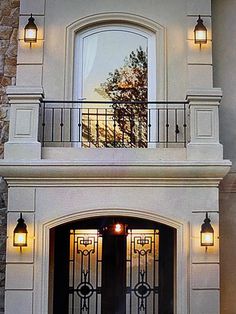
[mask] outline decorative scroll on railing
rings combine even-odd
[[[135,148],[158,147],[159,144],[164,144],[164,147],[186,146],[187,138],[187,102],[143,102],[139,101],[125,102],[87,101],[43,101],[41,104],[40,140],[43,146],[57,146],[90,148],[95,147],[130,148]]]

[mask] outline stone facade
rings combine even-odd
[[[0,103],[1,107],[0,110],[0,156],[3,157],[3,145],[6,141],[8,137],[8,109],[5,91],[7,86],[15,82],[16,71],[17,55],[17,40],[18,34],[19,14],[19,10],[20,0],[1,0],[0,5]]]
[[[19,23],[19,12],[20,0],[1,0],[0,3],[0,158],[3,158],[3,146],[8,138],[8,108],[5,90],[8,85],[14,84],[16,74],[17,52],[18,25]],[[0,178],[0,314],[4,313],[4,296],[5,274],[6,229],[7,186],[4,180]]]

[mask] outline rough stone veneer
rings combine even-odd
[[[0,107],[0,155],[2,158],[3,152],[3,143],[7,140],[8,134],[7,107],[7,103],[5,91],[7,86],[12,84],[15,80],[16,73],[17,39],[18,34],[19,12],[19,8],[20,0],[1,0],[0,3]]]
[[[8,108],[5,90],[8,85],[14,84],[16,75],[17,51],[18,26],[19,20],[19,12],[20,0],[0,0],[0,158],[3,158],[3,144],[7,141],[8,135]],[[4,180],[0,178],[0,314],[4,314],[4,295],[5,275],[6,229],[7,186]]]

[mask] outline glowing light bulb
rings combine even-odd
[[[115,231],[116,233],[120,233],[122,231],[122,227],[121,224],[116,224],[115,227]]]

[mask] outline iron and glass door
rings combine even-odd
[[[148,123],[151,123],[152,118],[149,113],[147,102],[149,100],[156,100],[156,63],[155,52],[156,48],[155,35],[151,32],[142,28],[129,25],[109,24],[80,32],[76,37],[75,46],[74,100],[80,100],[85,101],[78,104],[78,115],[73,117],[73,123],[74,127],[72,131],[75,142],[80,138],[82,147],[147,147],[148,137],[153,136],[148,129]],[[78,134],[78,125],[81,125],[80,134]],[[134,104],[135,101],[140,103]]]
[[[170,228],[166,227],[147,229],[133,228],[132,224],[125,225],[125,232],[121,234],[101,231],[101,228],[95,229],[70,228],[67,232],[67,243],[66,247],[67,253],[67,261],[58,261],[59,268],[55,264],[54,281],[54,314],[64,313],[69,314],[173,314],[174,268],[174,231]],[[60,249],[56,245],[55,250],[54,261],[59,257],[63,257]]]

